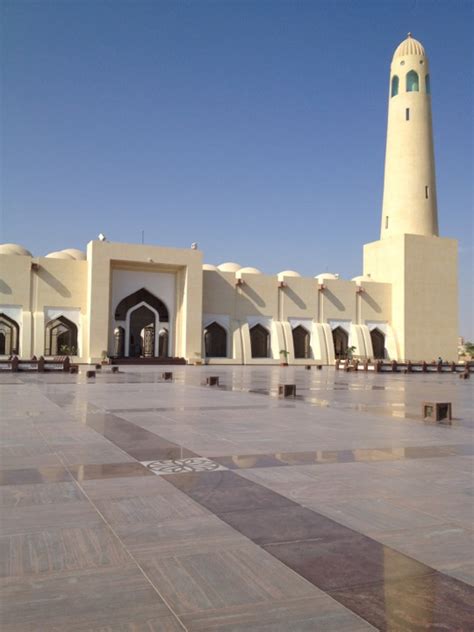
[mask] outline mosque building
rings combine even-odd
[[[348,281],[328,272],[307,278],[290,269],[273,276],[261,273],[258,269],[229,262],[218,265],[203,264],[201,251],[194,249],[178,249],[147,245],[114,243],[101,238],[88,243],[86,251],[67,249],[37,257],[18,244],[0,245],[0,355],[41,356],[73,355],[76,361],[97,362],[106,356],[118,358],[183,359],[191,363],[204,361],[217,364],[279,364],[283,357],[289,364],[331,364],[352,349],[354,356],[362,359],[429,360],[440,356],[448,361],[457,359],[458,320],[457,241],[439,236],[433,143],[429,62],[423,46],[410,35],[395,50],[390,70],[386,156],[380,240],[364,245],[363,274]]]

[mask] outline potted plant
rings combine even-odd
[[[66,356],[73,356],[77,354],[77,349],[73,346],[65,345],[61,345],[60,350],[59,350],[61,355]]]
[[[348,360],[352,360],[353,358],[354,350],[355,352],[356,348],[355,346],[350,346],[352,347],[348,347],[347,352],[347,358]]]
[[[287,360],[289,353],[287,350],[280,350],[280,354],[281,358],[280,362],[280,366],[288,366],[288,364]]]

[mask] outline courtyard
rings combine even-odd
[[[1,631],[153,632],[182,630],[235,632],[364,631],[472,630],[474,618],[474,590],[472,474],[473,441],[472,383],[452,374],[347,374],[330,368],[190,366],[152,367],[126,366],[114,375],[106,366],[91,380],[84,375],[21,373],[0,375],[2,411],[1,486]],[[422,401],[452,401],[453,425],[424,424],[421,416]],[[278,398],[278,384],[296,384],[297,398]],[[208,376],[219,376],[218,387],[204,385]],[[173,371],[173,381],[162,381],[162,371]]]

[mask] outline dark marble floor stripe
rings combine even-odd
[[[234,471],[200,473],[196,472],[163,476],[166,480],[182,491],[306,579],[380,630],[398,630],[408,632],[424,630],[470,630],[473,618],[474,589],[466,584],[443,574],[420,562],[294,502],[256,483],[243,479]],[[401,598],[406,590],[411,592],[407,605]]]
[[[469,456],[474,454],[474,445],[418,446],[399,448],[365,448],[350,450],[326,450],[302,452],[295,452],[259,454],[235,455],[208,457],[212,460],[230,469],[243,469],[263,467],[275,467],[293,465],[328,464],[354,462],[369,462],[403,460],[409,460],[413,459],[458,456]]]
[[[171,459],[198,456],[193,452],[161,437],[131,422],[114,415],[96,410],[86,412],[83,419],[84,423],[109,440],[132,457],[140,461],[163,459]]]

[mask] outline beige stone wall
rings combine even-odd
[[[439,356],[447,360],[457,360],[458,314],[457,263],[457,241],[450,239],[412,235],[401,235],[368,244],[364,248],[364,274],[370,274],[374,280],[391,284],[392,292],[392,313],[391,324],[396,335],[398,359],[423,360],[430,360]]]

